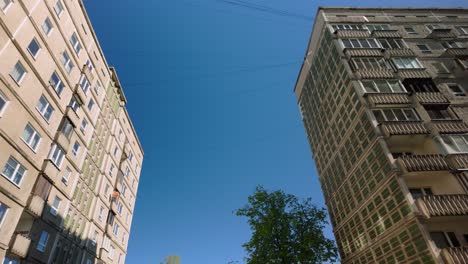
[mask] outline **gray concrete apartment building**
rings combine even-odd
[[[124,263],[143,158],[143,151],[126,109],[126,100],[115,69],[108,66],[85,9],[82,0],[0,0],[0,261],[5,264],[28,263]]]
[[[433,263],[468,264],[468,9],[458,8],[375,8],[321,7],[318,11],[304,60],[295,87],[295,91],[338,246],[343,263],[361,264],[366,263]]]

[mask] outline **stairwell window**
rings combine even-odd
[[[468,135],[445,135],[441,137],[446,149],[449,153],[468,153]]]
[[[422,69],[424,68],[422,64],[420,63],[418,59],[414,58],[393,58],[392,60],[397,69]]]
[[[40,135],[34,128],[30,123],[28,123],[23,131],[23,133],[21,137],[24,142],[25,142],[35,153],[41,141],[41,137]]]
[[[380,123],[387,121],[418,121],[420,120],[418,115],[417,114],[414,109],[408,108],[406,109],[378,109],[372,110],[377,121]]]
[[[62,0],[58,0],[54,6],[53,8],[57,16],[60,17],[64,11],[64,7],[61,1]]]
[[[87,131],[86,130],[88,124],[88,121],[85,119],[83,119],[81,125],[80,130],[83,134]]]
[[[17,160],[10,156],[3,169],[1,173],[1,175],[2,175],[15,184],[19,186],[27,171],[26,170]]]
[[[27,49],[33,58],[36,59],[41,49],[41,48],[36,38],[33,38],[28,46],[28,48]]]
[[[73,126],[71,122],[68,118],[64,118],[60,131],[67,139],[70,139],[73,132],[74,127]]]
[[[87,93],[88,92],[90,87],[90,83],[85,74],[82,74],[79,82],[80,86],[84,92],[86,95]]]
[[[74,110],[72,111],[77,112],[80,105],[75,97],[73,96],[70,101],[69,104],[69,106]]]
[[[65,185],[68,185],[70,177],[72,172],[70,168],[68,167],[67,166],[61,180]]]
[[[447,86],[452,93],[453,94],[456,96],[466,96],[466,94],[464,90],[460,85],[456,84],[447,84]]]
[[[79,152],[80,146],[80,145],[76,140],[75,142],[72,149],[72,154],[75,156],[77,156]]]
[[[22,82],[27,73],[25,68],[19,60],[15,65],[10,73],[10,75],[13,79],[18,85]]]
[[[44,95],[42,95],[39,100],[36,106],[36,110],[40,113],[47,122],[49,122],[50,119],[54,110]]]
[[[40,238],[36,247],[37,250],[41,252],[44,252],[47,246],[48,241],[49,237],[49,233],[45,231],[42,231]]]
[[[51,76],[49,80],[49,82],[52,87],[57,93],[60,96],[64,88],[63,82],[62,81],[56,72],[54,71]]]
[[[410,34],[417,34],[417,33],[414,27],[412,26],[405,26],[404,28],[407,33]]]
[[[61,165],[65,154],[65,151],[59,146],[55,143],[54,143],[51,148],[49,158],[59,169]]]
[[[71,37],[70,40],[71,43],[77,55],[78,55],[82,48],[77,36],[76,32],[74,32]]]
[[[6,217],[7,212],[8,212],[9,207],[2,203],[0,203],[0,228],[3,222]]]
[[[6,109],[9,102],[6,96],[0,91],[0,117],[2,116],[5,110]]]
[[[371,81],[361,81],[362,86],[364,91],[367,93],[405,93],[406,91],[398,80],[375,80]]]
[[[72,62],[70,57],[67,51],[64,51],[61,55],[61,60],[62,64],[67,72],[68,73],[70,73],[72,70],[74,66],[73,62]]]
[[[8,9],[13,3],[13,1],[11,0],[0,0],[0,8],[5,14]]]
[[[377,39],[342,39],[342,42],[345,48],[381,48],[376,40]]]
[[[53,25],[48,16],[44,21],[42,25],[42,29],[44,33],[45,33],[47,37],[48,36],[50,35],[53,29]]]
[[[60,206],[62,200],[57,196],[55,196],[52,204],[50,209],[50,213],[55,216],[57,215],[59,210]]]
[[[117,236],[119,231],[119,226],[116,222],[113,227],[113,234]]]

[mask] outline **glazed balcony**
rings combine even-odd
[[[13,238],[13,242],[11,246],[11,253],[18,256],[22,258],[26,257],[31,243],[31,239],[29,237],[29,232],[16,232]]]
[[[468,246],[463,246],[465,247],[453,247],[445,248],[441,250],[441,254],[442,258],[446,264],[467,264],[468,262]]]
[[[387,137],[399,135],[412,135],[425,134],[429,134],[429,132],[422,121],[385,121],[380,124],[383,133]]]
[[[366,97],[368,102],[373,105],[390,104],[411,104],[411,102],[410,98],[407,94],[403,93],[366,93],[364,96]]]
[[[463,122],[464,121],[457,119],[453,119],[455,120],[433,120],[431,125],[433,129],[439,133],[444,134],[453,134],[468,133],[468,125]]]
[[[415,92],[414,95],[415,100],[421,104],[448,104],[449,102],[448,100],[442,93],[438,92]]]
[[[456,195],[426,195],[416,200],[416,204],[420,211],[426,218],[442,216],[468,216],[468,195],[462,194],[458,194]]]
[[[408,155],[402,156],[397,159],[397,164],[398,162],[405,172],[414,172],[437,171],[442,171],[449,170],[450,168],[443,155],[437,154],[427,154],[425,155]]]

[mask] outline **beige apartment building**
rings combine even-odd
[[[364,8],[324,8],[319,8],[302,67],[295,87],[295,91],[337,242],[343,263],[416,263],[468,264],[468,9]]]
[[[5,264],[30,263],[106,263],[123,264],[125,259],[143,157],[143,151],[126,109],[126,99],[114,68],[108,66],[81,0],[0,0],[0,261]]]

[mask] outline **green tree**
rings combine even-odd
[[[327,262],[333,262],[337,260],[337,251],[334,242],[324,236],[323,229],[327,223],[327,214],[325,208],[319,208],[313,204],[311,198],[304,199],[300,199],[295,196],[290,194],[286,194],[282,191],[269,192],[261,186],[257,186],[254,194],[248,197],[248,204],[236,211],[236,216],[243,216],[248,218],[248,222],[253,232],[251,239],[243,245],[248,254],[247,261],[248,264],[311,264]]]

